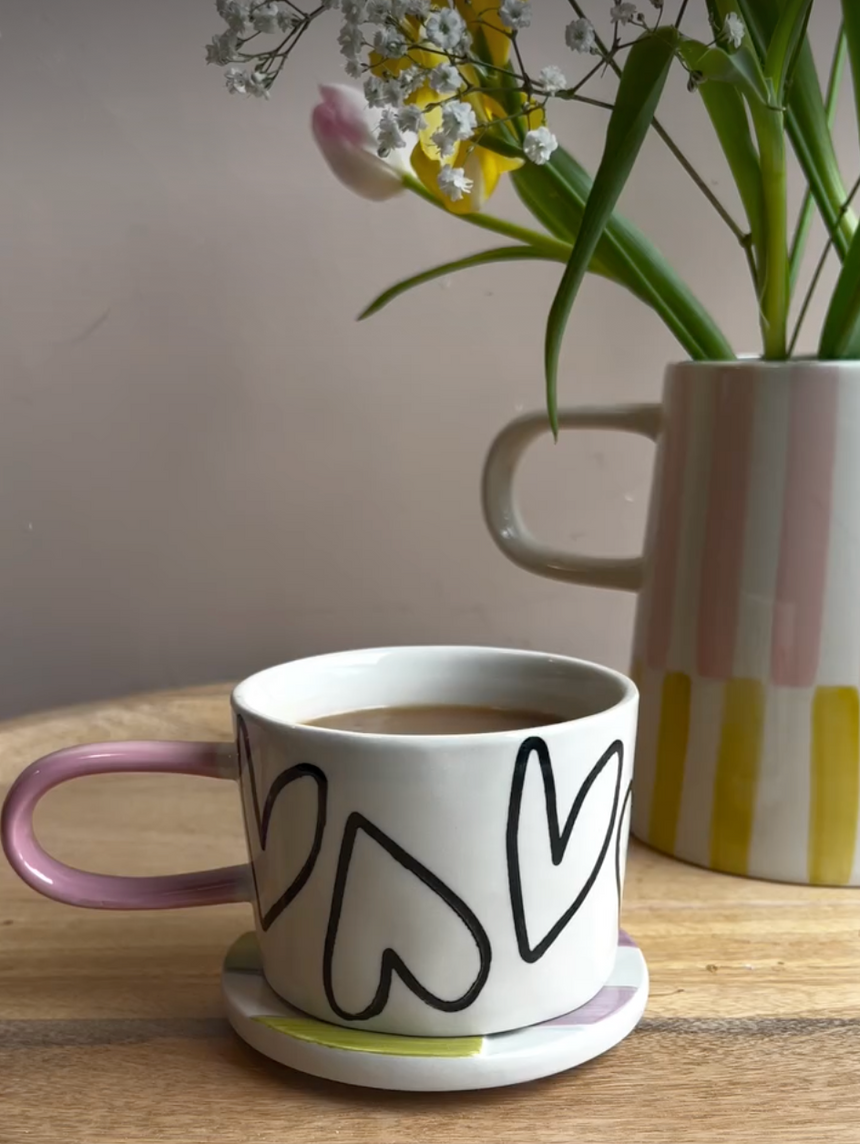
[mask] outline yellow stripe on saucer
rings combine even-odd
[[[736,679],[727,681],[725,688],[722,723],[713,796],[710,837],[710,862],[715,869],[746,876],[753,831],[763,737],[766,692],[764,684],[753,679]]]
[[[312,1018],[296,1017],[273,1017],[255,1017],[257,1022],[285,1035],[329,1048],[404,1057],[462,1058],[480,1055],[484,1038],[479,1036],[448,1038],[415,1037],[385,1034],[359,1029],[350,1029],[329,1024]]]
[[[836,885],[850,883],[856,845],[860,796],[860,699],[856,689],[847,687],[824,687],[816,690],[813,701],[812,718],[811,777],[808,866],[810,883]]]
[[[653,791],[648,840],[654,847],[670,854],[674,852],[676,834],[681,802],[690,721],[691,679],[683,673],[666,674],[663,685],[657,748],[656,771]]]

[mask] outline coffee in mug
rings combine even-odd
[[[325,716],[311,721],[306,725],[349,731],[390,735],[446,735],[479,734],[541,727],[562,721],[562,716],[532,711],[458,705],[415,705],[399,707],[374,707]]]

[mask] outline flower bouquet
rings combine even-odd
[[[566,265],[547,322],[545,356],[548,411],[556,428],[558,359],[564,329],[586,273],[599,274],[628,289],[662,318],[691,360],[732,360],[735,352],[713,318],[663,255],[615,208],[648,133],[655,131],[735,238],[754,285],[765,359],[790,358],[830,248],[843,263],[818,346],[822,360],[860,357],[860,239],[830,133],[845,60],[860,77],[860,4],[842,0],[844,17],[824,92],[806,35],[815,0],[694,0],[707,9],[712,38],[696,40],[683,31],[691,0],[680,0],[672,13],[666,0],[599,2],[601,22],[571,0],[558,24],[566,58],[535,70],[527,64],[531,0],[325,0],[308,11],[290,0],[218,0],[217,9],[227,26],[208,44],[207,59],[224,67],[229,91],[267,98],[294,50],[318,19],[334,20],[347,74],[364,88],[326,87],[312,120],[315,137],[335,173],[360,194],[380,200],[407,188],[435,205],[510,240],[504,245],[418,274],[386,291],[361,314],[365,318],[414,285],[484,262],[552,259]],[[683,68],[690,92],[700,99],[738,190],[745,217],[733,217],[660,123],[657,112],[671,68]],[[604,155],[593,178],[552,132],[552,106],[559,100],[601,108],[608,117]],[[494,217],[483,209],[501,177],[507,174],[541,229],[533,231]],[[827,247],[804,300],[794,297],[816,208],[827,230]],[[791,145],[809,188],[798,219],[792,225],[787,201],[787,154]],[[588,82],[608,69],[619,77],[614,100],[590,97]],[[793,300],[799,313],[790,330]]]

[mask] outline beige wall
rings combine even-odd
[[[355,199],[328,175],[306,129],[316,81],[341,79],[332,20],[318,27],[268,105],[228,97],[201,55],[218,21],[208,0],[31,0],[0,6],[0,245],[0,530],[0,714],[143,689],[234,677],[277,660],[337,647],[419,641],[461,641],[541,647],[625,665],[634,600],[542,581],[508,566],[483,531],[477,493],[482,456],[495,431],[516,412],[541,404],[542,325],[559,273],[554,266],[483,269],[426,287],[361,326],[351,318],[373,294],[397,277],[488,243],[481,235],[407,197],[380,206]],[[594,433],[535,450],[526,467],[522,494],[537,532],[592,553],[636,551],[641,539],[652,455],[646,443]],[[755,312],[741,256],[656,142],[638,171],[624,207],[655,236],[716,312],[740,348],[756,347]],[[562,394],[567,403],[656,398],[663,364],[678,353],[671,338],[636,302],[593,282],[582,296],[566,341]],[[667,120],[730,202],[731,195],[695,97],[687,96],[679,77]],[[529,46],[534,64],[573,62],[559,40],[569,10],[562,0],[542,0]],[[602,113],[565,109],[556,129],[590,163],[599,153]],[[508,190],[492,206],[500,214],[519,210]],[[835,20],[837,3],[819,0],[824,23]]]

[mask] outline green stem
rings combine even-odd
[[[570,245],[544,234],[483,212],[455,215],[448,211],[444,204],[417,179],[408,174],[403,176],[403,184],[414,193],[451,217],[455,217],[476,227],[503,235],[513,240],[532,247],[549,258],[566,262],[571,249]]]
[[[770,360],[783,360],[787,357],[789,292],[787,165],[785,137],[785,117],[783,112],[760,104],[750,106],[760,151],[765,214],[764,261],[760,305],[765,357]]]

